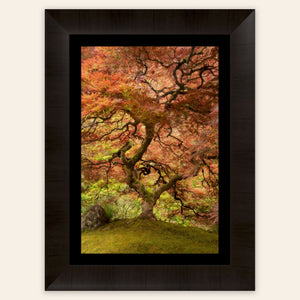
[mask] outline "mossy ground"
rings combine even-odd
[[[81,252],[84,253],[171,253],[218,253],[218,233],[205,231],[199,228],[189,227],[157,221],[138,219],[133,219],[129,220],[120,220],[105,225],[93,231],[84,231],[81,235]]]

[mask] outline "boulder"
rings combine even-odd
[[[88,229],[95,229],[103,225],[109,221],[109,219],[106,214],[103,208],[99,205],[96,205],[89,207],[86,212],[82,215],[81,220],[81,230]]]

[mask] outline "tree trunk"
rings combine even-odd
[[[140,218],[142,218],[156,220],[156,218],[153,212],[154,203],[148,202],[144,200],[142,200],[142,205],[141,203],[142,208],[142,212],[139,217]]]

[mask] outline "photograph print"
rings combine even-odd
[[[219,46],[81,46],[81,254],[219,254]]]

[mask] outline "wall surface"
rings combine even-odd
[[[1,116],[0,121],[1,139],[0,156],[1,164],[0,181],[1,185],[0,252],[0,294],[3,299],[89,299],[98,299],[103,296],[109,299],[164,299],[227,299],[299,299],[300,244],[298,231],[299,225],[300,198],[298,194],[300,161],[299,119],[300,101],[299,94],[300,46],[299,33],[300,23],[299,12],[300,4],[295,0],[278,1],[264,0],[228,0],[224,6],[224,1],[168,0],[154,0],[150,2],[133,0],[108,2],[92,0],[81,1],[53,0],[12,1],[2,2],[0,23],[1,37],[0,58]],[[44,292],[44,81],[44,8],[107,8],[150,8],[179,9],[224,8],[228,9],[241,8],[256,8],[256,207],[256,292]]]

